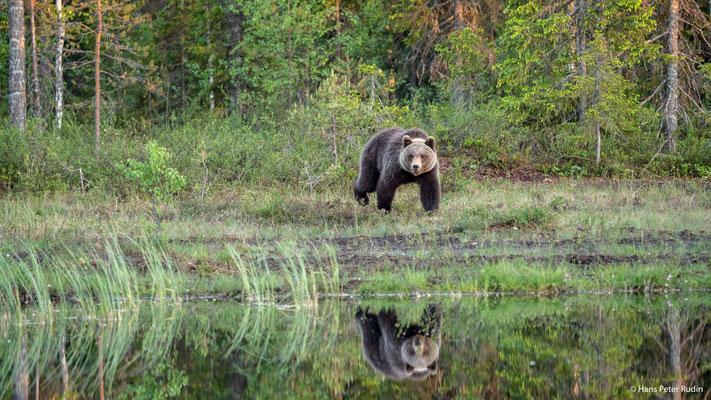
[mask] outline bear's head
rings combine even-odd
[[[402,140],[403,148],[400,154],[399,162],[402,169],[411,173],[416,176],[430,171],[436,167],[437,163],[437,156],[435,150],[435,139],[429,135],[427,139],[415,138],[405,135]]]
[[[440,342],[432,338],[418,334],[405,340],[401,346],[401,355],[405,365],[405,373],[412,379],[421,379],[436,373],[438,368],[437,362],[439,355]]]

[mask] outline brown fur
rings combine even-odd
[[[439,208],[441,192],[439,178],[439,165],[435,150],[435,140],[422,130],[415,128],[406,131],[398,127],[383,130],[371,138],[366,144],[361,152],[359,176],[354,186],[355,197],[363,206],[369,203],[368,193],[375,191],[377,195],[378,208],[389,212],[397,189],[400,185],[414,182],[420,186],[420,196],[422,205],[427,212]]]
[[[355,315],[361,334],[361,346],[365,358],[375,371],[389,379],[398,380],[406,379],[415,380],[422,380],[437,373],[439,365],[439,357],[442,340],[440,331],[441,319],[441,311],[435,304],[429,304],[419,324],[402,325],[394,311],[381,311],[376,314],[360,308]]]

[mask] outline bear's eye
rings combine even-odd
[[[413,155],[408,155],[408,159],[411,160],[413,159]]]

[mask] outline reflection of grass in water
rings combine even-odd
[[[30,386],[34,385],[35,371],[40,371],[40,384],[43,397],[51,397],[50,390],[57,397],[62,397],[64,371],[69,379],[67,398],[81,397],[98,398],[99,388],[102,382],[108,398],[115,397],[116,382],[135,382],[138,377],[153,373],[156,366],[174,358],[175,344],[183,340],[193,352],[201,342],[211,347],[216,346],[215,334],[232,338],[227,347],[217,348],[226,360],[236,351],[246,362],[241,373],[251,376],[284,376],[292,371],[306,359],[325,357],[334,351],[340,322],[340,302],[332,301],[320,307],[252,307],[231,303],[185,303],[193,312],[182,307],[144,304],[125,313],[124,317],[111,320],[84,319],[79,305],[61,307],[55,310],[56,319],[49,324],[11,325],[0,333],[0,398],[6,397],[13,387],[13,375],[23,339],[26,343],[26,368],[30,378]],[[66,363],[61,363],[60,348],[66,353]]]
[[[341,312],[339,301],[326,301],[319,307],[286,308],[264,307],[258,308],[243,306],[244,311],[240,321],[235,321],[236,327],[229,346],[224,353],[224,359],[236,352],[247,355],[255,361],[254,371],[240,370],[245,374],[258,374],[263,365],[268,365],[271,371],[277,371],[277,374],[284,374],[302,362],[303,358],[330,353],[336,345]]]
[[[15,361],[22,350],[21,345],[24,338],[26,344],[26,368],[31,377],[37,371],[41,372],[41,383],[60,382],[64,385],[65,375],[68,379],[68,393],[59,394],[72,398],[78,395],[86,396],[99,391],[100,382],[103,382],[106,393],[110,393],[117,376],[127,377],[140,376],[166,357],[181,327],[184,313],[180,308],[144,306],[127,314],[122,319],[101,321],[83,318],[81,310],[74,306],[58,309],[56,315],[75,315],[77,316],[56,318],[51,324],[11,325],[8,330],[3,330],[0,346],[0,399],[13,387],[13,374],[16,367]],[[64,352],[66,362],[62,362],[61,352]],[[98,375],[101,370],[104,376]]]
[[[21,351],[22,337],[26,340],[27,367],[32,387],[36,366],[41,372],[42,398],[52,398],[52,389],[61,398],[61,371],[57,350],[65,334],[71,397],[98,398],[99,337],[102,344],[104,383],[108,398],[118,398],[117,392],[156,382],[163,384],[167,375],[157,365],[178,373],[185,368],[189,379],[204,379],[214,355],[225,355],[216,365],[230,365],[230,375],[218,367],[210,396],[217,397],[217,391],[236,369],[249,383],[242,394],[245,398],[271,398],[287,394],[291,380],[294,398],[335,397],[341,393],[366,398],[392,398],[407,396],[413,388],[381,379],[363,359],[357,327],[353,323],[355,304],[323,300],[318,307],[252,307],[230,302],[186,302],[177,307],[142,303],[138,312],[129,312],[122,319],[101,321],[63,318],[79,314],[79,306],[57,309],[52,324],[9,325],[0,334],[0,398],[6,398],[12,388],[13,361]],[[441,357],[444,374],[417,388],[427,394],[455,393],[458,387],[485,388],[490,379],[499,379],[496,391],[502,397],[545,397],[545,393],[555,393],[564,398],[569,393],[573,364],[592,374],[585,388],[594,398],[603,397],[608,382],[623,382],[628,385],[646,379],[622,368],[633,364],[646,350],[640,345],[645,341],[653,346],[665,324],[666,313],[673,305],[704,322],[708,320],[708,296],[604,296],[570,296],[548,299],[537,297],[481,297],[452,302],[442,299],[424,299],[418,302],[379,298],[366,300],[359,305],[374,312],[381,309],[395,309],[401,323],[418,323],[424,310],[433,301],[441,305],[443,342]],[[662,370],[648,373],[648,379],[664,377]],[[598,370],[599,357],[610,369]],[[192,389],[208,391],[199,381]]]

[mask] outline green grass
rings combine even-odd
[[[582,290],[662,290],[711,287],[709,267],[711,220],[711,192],[705,182],[580,181],[566,179],[547,183],[514,183],[503,180],[470,181],[459,189],[444,192],[441,211],[428,214],[422,212],[416,187],[406,186],[399,191],[391,215],[378,214],[374,206],[360,207],[351,198],[350,187],[320,186],[311,201],[303,188],[286,186],[261,189],[253,187],[237,192],[224,187],[201,200],[192,196],[177,199],[166,210],[160,237],[155,235],[150,218],[150,206],[137,195],[114,197],[103,194],[8,195],[0,200],[0,269],[0,307],[4,310],[21,310],[30,303],[50,314],[54,301],[72,301],[93,315],[116,317],[117,299],[128,304],[142,297],[158,302],[179,303],[185,296],[222,295],[262,304],[290,304],[311,308],[321,293],[390,293],[414,295],[430,292],[468,293],[533,291],[555,293]]]

